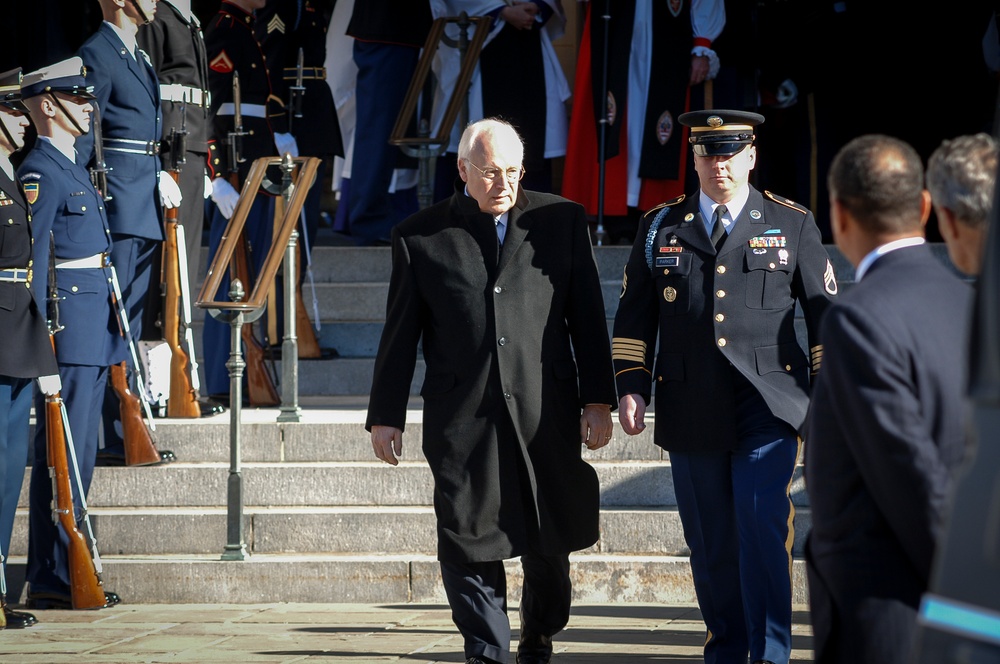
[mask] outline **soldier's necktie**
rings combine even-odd
[[[724,242],[726,237],[726,233],[722,217],[726,213],[727,209],[725,205],[720,205],[716,207],[714,214],[714,219],[711,237],[711,241],[718,252]]]

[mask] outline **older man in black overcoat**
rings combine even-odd
[[[581,457],[581,444],[596,450],[610,439],[616,395],[600,281],[583,207],[557,196],[521,190],[523,145],[511,125],[490,119],[468,126],[459,147],[458,167],[461,179],[453,196],[401,222],[393,231],[393,263],[385,326],[377,356],[367,422],[376,456],[394,465],[402,452],[402,432],[419,343],[427,370],[423,384],[423,450],[435,478],[434,504],[438,522],[438,551],[446,591],[470,662],[507,662],[510,642],[503,560],[519,556],[524,570],[518,663],[548,662],[552,651],[551,637],[568,622],[571,592],[568,553],[594,545],[598,537],[599,489],[596,471]]]

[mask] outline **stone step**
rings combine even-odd
[[[431,506],[337,506],[277,507],[248,507],[243,510],[244,536],[248,549],[253,555],[268,554],[433,554],[436,549],[435,517]],[[227,540],[227,511],[225,507],[90,507],[89,514],[101,554],[136,556],[195,554],[199,555],[222,554]],[[601,512],[601,540],[588,552],[621,555],[661,555],[684,556],[688,554],[677,509],[672,507],[624,508],[604,507]],[[17,511],[11,543],[11,556],[27,555],[28,511],[23,508]],[[811,524],[811,513],[807,508],[795,510],[793,556],[802,557],[805,536]]]
[[[285,602],[324,603],[366,603],[447,602],[440,579],[440,567],[434,556],[413,554],[311,554],[262,554],[249,556],[244,560],[220,560],[219,554],[130,556],[102,555],[104,588],[121,594],[124,608],[130,603],[191,604]],[[668,604],[696,602],[687,557],[648,555],[619,555],[580,553],[571,555],[571,573],[574,602],[582,603],[638,602]],[[798,558],[792,563],[793,604],[809,603],[804,561]],[[12,556],[9,565],[11,595],[7,599],[15,604],[22,594],[25,557]],[[510,602],[519,602],[522,577],[518,560],[506,561]]]

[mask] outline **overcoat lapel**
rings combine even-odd
[[[503,248],[500,255],[498,271],[502,271],[510,262],[513,256],[526,237],[532,221],[532,216],[523,214],[523,211],[529,203],[527,196],[521,188],[516,204],[509,210],[507,225]]]

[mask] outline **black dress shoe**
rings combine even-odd
[[[38,622],[35,616],[29,612],[15,611],[5,604],[2,608],[6,624],[6,629],[20,629],[28,627]]]
[[[40,592],[34,593],[29,590],[25,604],[27,608],[39,610],[73,610],[71,595],[66,594],[49,592]],[[121,603],[121,599],[118,594],[110,591],[104,591],[105,605],[97,608],[106,608]]]
[[[121,467],[126,465],[126,456],[122,453],[107,452],[103,451],[97,453],[96,457],[95,466],[102,467]],[[145,465],[160,465],[173,462],[177,460],[176,454],[169,450],[159,451],[160,461],[158,462]]]
[[[553,649],[552,641],[551,637],[525,631],[522,625],[521,635],[517,649],[516,660],[517,664],[547,664],[551,660]]]
[[[466,660],[466,664],[500,664],[494,660],[480,656],[476,656],[470,658]]]
[[[226,410],[226,406],[222,403],[209,397],[202,397],[197,400],[200,408],[201,417],[206,417],[224,413]]]

